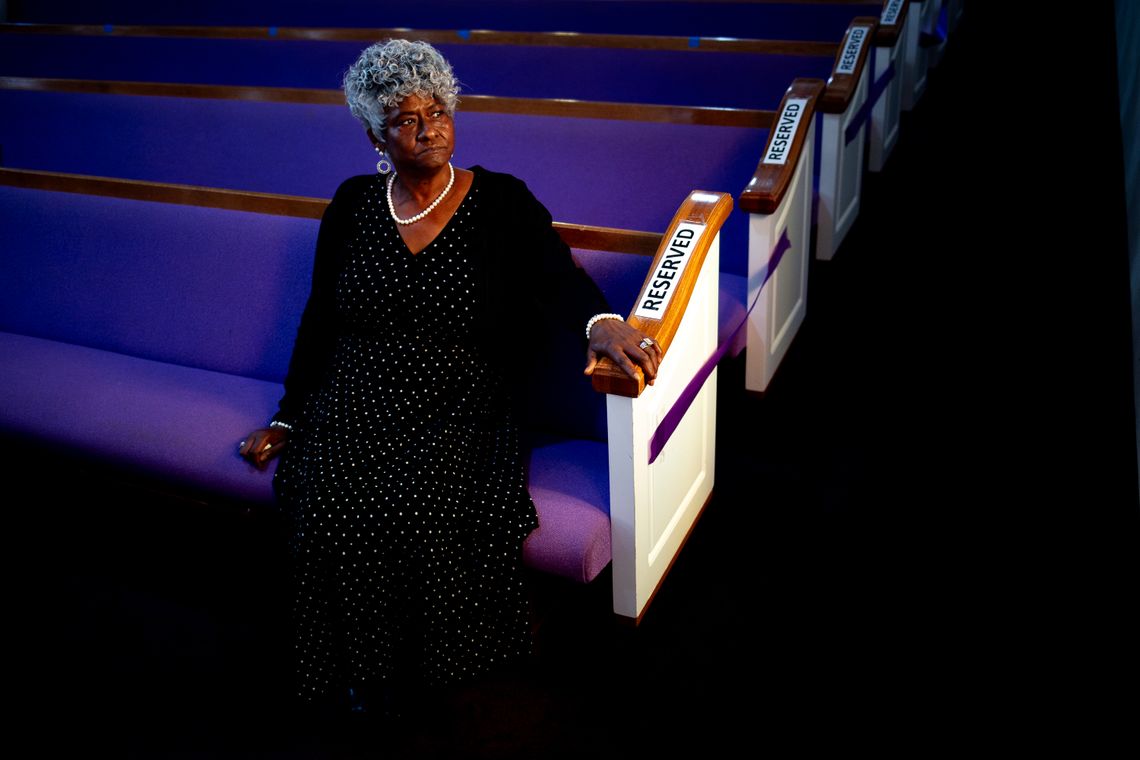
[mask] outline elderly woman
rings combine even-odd
[[[280,406],[269,427],[252,432],[241,444],[241,454],[259,466],[283,452],[273,483],[280,503],[294,522],[296,654],[301,696],[315,700],[461,682],[523,656],[530,651],[528,612],[521,565],[521,543],[538,523],[527,489],[519,426],[521,392],[505,374],[543,350],[553,325],[540,323],[543,314],[585,332],[586,375],[605,354],[632,375],[638,365],[652,383],[660,358],[659,348],[610,310],[551,225],[551,216],[520,180],[476,166],[469,170],[452,167],[458,85],[446,60],[426,43],[394,40],[367,47],[343,79],[347,102],[380,155],[376,174],[353,177],[342,183],[324,214],[317,241],[311,293],[301,321]]]

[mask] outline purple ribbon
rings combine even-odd
[[[845,145],[853,141],[864,124],[870,117],[872,109],[887,88],[895,73],[894,66],[892,63],[879,79],[873,83],[870,92],[845,131]]]
[[[771,277],[786,251],[792,247],[785,228],[769,259],[756,296],[744,315],[728,336],[702,365],[685,387],[654,432],[649,445],[649,464],[653,463],[659,455],[674,432],[711,373],[735,341],[738,335],[744,328],[752,311],[758,302],[762,290]]]

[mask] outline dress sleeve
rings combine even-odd
[[[301,318],[284,385],[285,391],[273,420],[293,425],[299,418],[306,400],[317,388],[328,364],[334,344],[335,304],[335,293],[342,255],[344,232],[343,207],[345,203],[342,191],[338,190],[322,216],[315,253],[310,294]]]
[[[518,232],[525,237],[525,271],[532,292],[540,293],[544,310],[564,326],[581,334],[585,347],[585,326],[590,317],[598,313],[611,311],[604,295],[588,274],[574,259],[570,249],[553,227],[552,215],[522,182],[517,205]]]

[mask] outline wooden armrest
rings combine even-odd
[[[796,79],[785,93],[772,128],[762,157],[753,176],[739,198],[740,207],[750,213],[773,213],[781,202],[797,166],[814,113],[816,103],[826,84],[819,79]]]
[[[732,198],[727,194],[693,191],[679,208],[662,239],[640,293],[627,322],[656,341],[665,356],[684,314],[709,248],[733,208]],[[639,367],[636,379],[630,377],[607,356],[599,362],[591,378],[595,391],[636,398],[645,389],[645,379]]]
[[[883,9],[880,15],[875,40],[876,45],[882,47],[893,47],[898,40],[905,23],[910,0],[884,0]]]
[[[849,26],[839,50],[825,92],[819,101],[819,109],[826,113],[842,113],[846,110],[855,91],[865,66],[878,23],[874,17],[856,17]]]

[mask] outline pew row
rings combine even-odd
[[[697,37],[746,37],[780,39],[839,39],[853,16],[877,13],[883,2],[730,2],[619,0],[484,0],[476,4],[466,0],[435,0],[429,4],[384,1],[365,4],[352,0],[328,0],[319,4],[254,2],[235,3],[222,0],[201,0],[191,5],[161,6],[141,0],[105,0],[98,5],[74,0],[24,0],[11,10],[11,22],[69,25],[97,25],[105,34],[115,34],[124,26],[218,27],[217,34],[234,34],[234,27],[257,27],[267,36],[280,36],[294,27],[313,28],[343,27],[373,29],[379,26],[415,29],[453,29],[465,37],[481,30],[510,32],[548,32]]]
[[[323,89],[337,88],[348,65],[372,42],[395,37],[431,42],[448,60],[462,83],[462,94],[709,106],[727,108],[773,108],[787,83],[797,76],[828,79],[840,37],[825,41],[713,40],[703,50],[683,44],[665,48],[643,48],[644,37],[606,35],[602,46],[544,44],[544,40],[565,43],[566,35],[533,33],[534,45],[459,42],[453,33],[424,30],[363,30],[377,35],[345,41],[333,39],[101,36],[83,33],[72,35],[38,35],[12,32],[20,25],[0,25],[0,76],[11,77]]]
[[[879,18],[870,78],[873,93],[870,98],[871,110],[867,135],[867,168],[873,172],[882,171],[900,135],[903,69],[906,63],[902,42],[909,13],[909,0],[886,0]]]
[[[901,95],[901,105],[904,111],[910,111],[917,105],[926,87],[928,69],[931,63],[928,46],[923,37],[936,29],[941,4],[935,0],[910,0],[912,8],[906,20],[903,31],[903,48],[904,64],[902,68]]]
[[[7,391],[0,403],[0,435],[45,445],[179,493],[214,502],[270,507],[272,468],[260,472],[237,457],[235,442],[269,418],[276,406],[309,280],[316,233],[325,200],[1,169],[0,212],[9,252],[0,262],[0,381]],[[613,561],[614,613],[638,619],[713,489],[715,452],[715,373],[705,381],[650,463],[647,451],[657,423],[687,386],[691,367],[700,365],[716,347],[718,230],[733,205],[725,194],[692,192],[661,235],[560,224],[558,229],[609,298],[639,305],[658,289],[652,276],[683,240],[692,240],[686,264],[659,319],[640,322],[667,350],[658,381],[651,388],[623,385],[611,366],[600,368],[597,378],[612,395],[595,394],[582,374],[577,342],[568,341],[566,364],[575,371],[547,383],[530,466],[530,487],[542,523],[523,547],[527,566],[587,583]]]
[[[774,109],[783,97],[786,82],[798,77],[829,80],[821,112],[814,180],[817,200],[815,256],[831,259],[858,212],[866,130],[872,115],[894,119],[894,124],[872,126],[871,134],[897,134],[898,108],[870,110],[884,89],[861,84],[876,24],[875,16],[853,18],[840,43],[730,39],[712,40],[704,47],[679,45],[683,38],[660,38],[651,49],[645,37],[629,35],[573,35],[482,31],[458,43],[454,31],[398,29],[281,30],[272,38],[251,29],[228,29],[225,36],[207,36],[210,28],[176,28],[160,38],[162,27],[114,28],[113,34],[101,34],[101,28],[75,25],[73,37],[47,34],[62,27],[47,25],[0,25],[0,32],[8,32],[8,45],[0,51],[0,74],[10,81],[76,77],[133,83],[150,82],[302,88],[327,87],[358,53],[366,34],[430,39],[463,75],[465,93],[503,98],[551,98],[626,103],[669,104],[721,108]],[[876,42],[890,47],[899,36],[888,28]]]
[[[773,244],[748,242],[756,234],[750,218],[773,214],[799,220],[801,213],[776,212],[785,195],[807,215],[808,227],[789,230],[791,248],[782,256],[782,276],[773,278],[767,289],[772,296],[771,309],[755,308],[749,314],[757,329],[747,334],[770,336],[752,356],[763,369],[748,373],[748,390],[764,392],[801,319],[806,303],[806,257],[811,241],[812,168],[770,186],[753,184],[758,158],[769,150],[768,173],[796,169],[815,142],[789,138],[814,128],[814,103],[824,84],[817,80],[796,80],[778,111],[791,132],[781,133],[777,151],[766,149],[772,116],[769,112],[608,104],[592,112],[581,108],[590,104],[543,101],[549,115],[458,112],[456,163],[480,164],[525,177],[556,218],[587,225],[644,230],[665,229],[673,213],[673,200],[695,186],[733,193],[746,185],[767,200],[753,212],[732,214],[723,226],[721,341],[730,340],[735,317],[744,314],[765,270],[748,269],[752,258],[765,262]],[[14,116],[0,125],[7,163],[11,166],[311,196],[329,196],[341,180],[374,162],[357,122],[344,109],[304,103],[182,98],[0,89],[0,104]],[[89,129],[82,144],[72,141],[66,115],[83,111]],[[742,338],[735,343],[734,355],[746,344]],[[749,254],[749,248],[760,246],[762,254]],[[800,116],[788,117],[793,106]]]
[[[7,115],[0,125],[5,165],[10,167],[313,197],[330,197],[343,178],[373,169],[377,158],[358,121],[345,109],[341,91],[224,87],[111,82],[0,79],[0,107]],[[737,192],[751,177],[775,112],[771,111],[467,96],[456,113],[456,165],[478,164],[524,177],[557,220],[623,229],[661,230],[675,213],[675,200],[696,186]],[[744,274],[744,219],[732,219],[726,229],[729,271]],[[77,141],[72,124],[79,113],[83,116],[84,138]]]
[[[874,17],[859,17],[854,19],[841,44],[833,69],[819,103],[820,143],[817,150],[818,196],[814,220],[816,232],[814,250],[816,259],[828,260],[832,259],[858,215],[861,201],[865,151],[868,131],[866,125],[873,101],[871,90],[869,61],[878,24]]]

